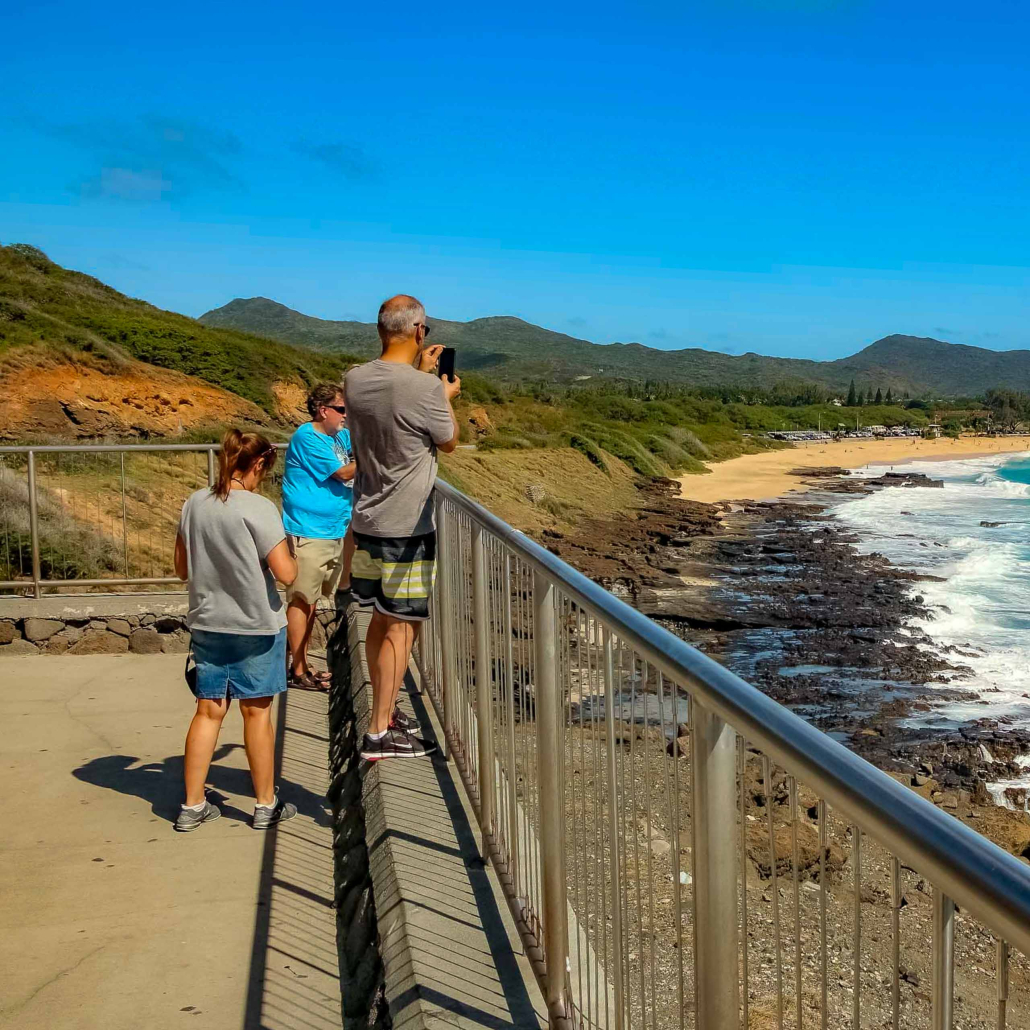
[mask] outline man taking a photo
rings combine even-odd
[[[461,389],[458,377],[445,382],[432,375],[443,347],[424,344],[429,331],[423,305],[412,296],[400,295],[383,302],[378,314],[378,331],[382,345],[381,357],[349,371],[345,385],[349,424],[360,463],[355,481],[356,497],[352,525],[355,550],[351,572],[351,586],[358,603],[375,608],[366,639],[366,653],[374,699],[369,729],[360,755],[367,760],[424,756],[433,748],[411,735],[411,725],[395,706],[420,623],[428,618],[428,599],[435,579],[436,535],[431,494],[437,474],[437,451],[452,452],[459,441],[458,427],[451,404]]]
[[[319,597],[332,596],[338,585],[343,566],[343,546],[351,516],[355,465],[349,432],[344,426],[346,409],[340,384],[322,383],[315,386],[307,398],[307,408],[312,420],[300,426],[292,437],[286,455],[282,493],[284,526],[299,569],[296,578],[287,590],[287,634],[291,658],[291,684],[305,689],[328,690],[328,673],[314,673],[308,662],[308,649]]]

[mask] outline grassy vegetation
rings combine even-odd
[[[92,277],[63,268],[32,247],[16,245],[0,247],[0,356],[15,347],[35,347],[74,359],[86,356],[116,366],[130,358],[192,375],[250,400],[271,414],[276,411],[271,386],[276,381],[297,381],[307,386],[321,379],[336,379],[355,359],[344,353],[318,353],[228,329],[210,327],[191,319],[124,296]]]
[[[779,446],[767,440],[744,437],[726,404],[685,395],[674,400],[648,400],[633,397],[617,389],[505,389],[478,376],[465,376],[459,413],[465,439],[475,440],[480,451],[519,450],[566,447],[577,450],[602,471],[607,471],[612,456],[643,476],[669,476],[684,472],[705,472],[705,463]],[[475,432],[470,426],[469,416],[482,407],[491,422],[487,432]]]

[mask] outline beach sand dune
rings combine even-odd
[[[681,496],[687,499],[708,502],[775,499],[791,493],[804,492],[803,480],[789,473],[795,468],[835,466],[851,469],[871,465],[892,465],[922,460],[942,461],[1030,451],[1030,436],[997,438],[973,438],[927,440],[910,438],[828,441],[799,445],[792,448],[749,455],[710,465],[710,473],[680,477]]]

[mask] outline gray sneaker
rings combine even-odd
[[[256,806],[252,823],[254,829],[262,830],[267,829],[281,822],[292,818],[297,815],[297,809],[295,805],[281,801],[277,795],[274,807]]]
[[[174,825],[174,830],[181,832],[190,832],[200,827],[203,823],[212,821],[221,817],[221,811],[212,803],[205,801],[205,807],[199,811],[182,807]]]

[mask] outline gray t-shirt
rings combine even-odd
[[[187,550],[189,601],[187,624],[190,629],[246,635],[277,634],[286,624],[286,614],[272,574],[266,560],[268,553],[286,537],[277,505],[261,495],[244,490],[232,490],[224,502],[207,487],[192,493],[183,506],[179,530]]]
[[[454,433],[450,410],[441,379],[405,364],[391,363],[377,359],[350,370],[345,379],[347,418],[357,465],[354,487],[353,531],[377,537],[408,537],[432,532],[435,525],[430,497],[437,473],[436,445],[450,441]]]

